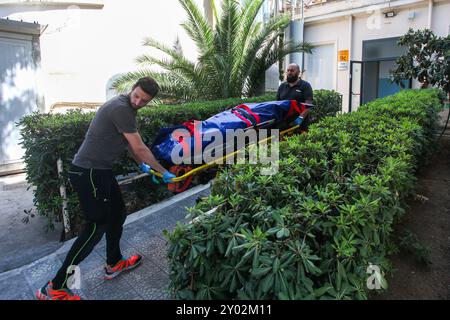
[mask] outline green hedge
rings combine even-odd
[[[313,123],[317,122],[321,119],[328,116],[334,116],[342,111],[342,95],[333,90],[314,90],[314,104],[315,104],[321,107],[312,109],[310,116],[310,122]]]
[[[179,224],[172,233],[165,232],[170,244],[168,252],[170,271],[170,287],[174,298],[183,299],[367,299],[369,292],[366,285],[369,264],[378,265],[382,271],[390,271],[390,265],[387,256],[395,247],[391,239],[393,226],[404,214],[405,198],[412,193],[416,179],[414,175],[421,157],[427,157],[432,150],[427,146],[435,144],[436,114],[441,105],[438,90],[407,90],[361,107],[357,112],[327,118],[312,126],[307,134],[293,136],[280,144],[280,165],[278,174],[267,176],[258,174],[260,167],[253,165],[236,165],[224,170],[214,182],[211,195],[191,209],[191,217],[197,219],[191,224]]]
[[[67,181],[67,171],[73,157],[81,144],[94,113],[83,113],[79,110],[63,114],[45,114],[35,113],[25,117],[20,120],[22,139],[22,144],[25,150],[24,158],[26,165],[27,181],[35,187],[34,196],[34,203],[40,215],[47,217],[47,229],[53,229],[55,223],[59,223],[62,218],[61,213],[62,201],[59,191],[60,182],[58,178],[56,162],[59,157],[63,160],[64,168],[63,179],[67,189],[70,220],[76,234],[78,227],[82,224],[82,219],[77,198]],[[274,94],[248,99],[231,99],[191,103],[178,105],[161,105],[150,108],[145,108],[139,111],[137,120],[139,129],[145,143],[150,145],[160,128],[176,125],[189,119],[205,119],[228,108],[244,102],[257,102],[275,100]],[[152,184],[149,179],[140,179],[127,188],[124,194],[126,202],[134,202],[142,206],[157,202],[171,195],[165,186]],[[325,100],[336,101],[339,96],[336,92],[329,93],[321,90],[315,97],[319,104],[323,103],[327,115],[339,110],[342,106],[325,103]],[[115,166],[114,171],[118,175],[137,171],[137,167],[133,160],[125,153]]]

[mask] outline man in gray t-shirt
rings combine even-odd
[[[137,110],[132,107],[129,95],[122,94],[114,98],[107,102],[99,109],[88,130],[84,141],[81,146],[72,163],[77,166],[84,168],[105,169],[112,169],[113,163],[126,149],[128,142],[123,133],[128,133],[132,134],[137,132],[136,121]]]
[[[97,112],[86,134],[85,139],[74,158],[69,173],[69,179],[73,188],[77,193],[82,211],[86,222],[83,229],[69,251],[63,264],[53,280],[37,291],[36,295],[39,300],[55,300],[80,299],[68,289],[68,272],[71,266],[76,266],[88,256],[105,233],[106,235],[107,264],[105,268],[105,280],[111,280],[123,271],[129,270],[139,265],[142,257],[137,254],[127,258],[122,257],[120,246],[120,240],[126,216],[125,207],[121,192],[112,170],[113,164],[127,148],[143,171],[148,172],[150,167],[163,174],[163,182],[170,183],[175,176],[160,165],[149,149],[143,142],[136,125],[136,115],[138,110],[148,104],[158,93],[159,85],[152,79],[147,77],[139,80],[133,87],[129,94],[123,94],[105,103]]]

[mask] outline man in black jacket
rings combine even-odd
[[[298,65],[294,63],[288,65],[286,72],[286,81],[279,86],[276,98],[279,100],[295,100],[299,103],[305,103],[312,104],[313,98],[313,91],[311,86],[308,82],[301,79],[300,74],[300,69]],[[307,108],[300,116],[295,122],[297,125],[301,123],[300,130],[305,130],[309,123],[309,119],[308,114],[309,110]]]

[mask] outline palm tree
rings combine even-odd
[[[215,1],[211,0],[211,4],[215,20],[214,28],[210,25],[193,0],[179,0],[187,14],[188,20],[181,25],[195,43],[198,50],[198,57],[195,63],[190,61],[181,53],[151,38],[145,38],[144,46],[155,48],[166,54],[168,58],[159,59],[145,54],[136,59],[141,68],[137,71],[124,74],[115,81],[114,86],[118,91],[127,91],[137,79],[144,76],[150,76],[157,80],[161,87],[162,97],[173,98],[179,101],[207,100],[232,97],[251,96],[260,93],[265,80],[265,72],[269,67],[289,54],[296,52],[311,52],[311,45],[304,43],[280,42],[290,21],[289,15],[280,15],[272,17],[265,23],[257,21],[257,16],[265,0],[245,0],[242,5],[236,0],[222,0],[221,14],[219,18]],[[155,65],[160,67],[163,71],[158,73],[150,68]]]

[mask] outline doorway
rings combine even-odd
[[[20,144],[20,129],[16,124],[23,116],[39,110],[39,96],[37,88],[37,62],[38,58],[36,36],[33,34],[24,34],[28,25],[32,26],[34,32],[40,25],[9,21],[0,20],[0,50],[1,54],[0,65],[0,175],[4,174],[10,171],[14,171],[21,166],[24,151]],[[12,32],[14,28],[18,30],[18,33]]]
[[[362,61],[350,61],[349,112],[357,110],[360,104],[364,104],[376,99],[391,95],[405,88],[411,88],[412,80],[408,79],[402,80],[403,88],[399,85],[391,81],[390,71],[395,68],[395,60],[406,52],[406,48],[397,45],[399,37],[389,38],[363,41],[363,48]]]

